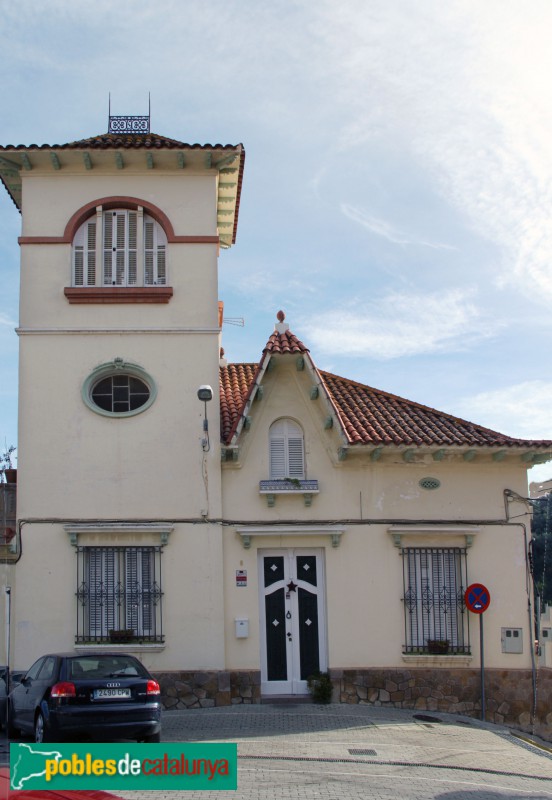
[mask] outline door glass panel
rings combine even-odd
[[[300,647],[300,680],[305,680],[320,669],[319,654],[318,621],[318,596],[300,587],[298,591]]]
[[[264,582],[266,588],[279,581],[284,579],[284,557],[264,557]]]
[[[299,555],[297,558],[297,578],[314,586],[317,586],[316,556],[312,555]]]
[[[282,588],[266,596],[265,600],[267,652],[268,680],[287,680],[286,628],[284,588]]]

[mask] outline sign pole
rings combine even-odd
[[[483,620],[484,613],[490,605],[490,592],[483,584],[475,583],[467,587],[464,598],[467,609],[473,613],[478,614],[480,627],[480,661],[481,683],[481,720],[485,722],[486,716],[485,682],[484,667],[484,643]]]
[[[480,632],[480,660],[481,668],[480,666],[481,676],[481,720],[485,722],[486,716],[485,684],[484,663],[484,647],[483,624],[484,614],[479,614]]]

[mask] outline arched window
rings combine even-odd
[[[166,262],[167,238],[161,226],[155,219],[139,210],[117,209],[105,210],[84,222],[78,229],[73,241],[73,286],[146,286],[167,285],[167,266]]]
[[[280,419],[272,424],[269,434],[270,448],[270,479],[293,478],[301,480],[305,478],[304,453],[304,441],[303,432],[299,425],[290,419]]]

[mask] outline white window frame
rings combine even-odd
[[[77,287],[90,287],[94,286],[111,287],[168,286],[167,267],[167,256],[168,244],[165,232],[157,220],[145,213],[141,207],[136,210],[120,208],[106,210],[98,207],[95,215],[81,224],[74,237],[72,251],[72,286]]]
[[[288,418],[282,418],[275,421],[271,426],[269,432],[269,455],[270,479],[284,479],[288,478],[300,480],[306,479],[304,439],[303,428],[295,421]]]

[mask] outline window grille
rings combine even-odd
[[[467,571],[466,550],[462,548],[406,548],[402,550],[403,562],[405,633],[404,653],[439,654],[470,654],[470,646],[464,595],[467,584]]]
[[[76,642],[114,643],[118,641],[163,642],[162,621],[161,547],[77,547],[77,627]]]

